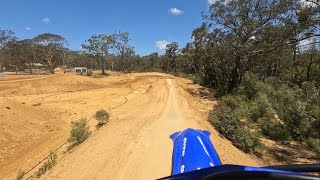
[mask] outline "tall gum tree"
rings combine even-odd
[[[105,75],[106,58],[107,58],[111,49],[115,42],[115,40],[113,36],[108,34],[100,34],[98,35],[92,35],[87,41],[86,39],[86,44],[83,44],[82,47],[82,51],[83,53],[92,55],[96,57],[97,63],[101,69],[102,76],[103,75]]]
[[[1,30],[0,28],[0,70],[4,68],[5,64],[5,48],[7,47],[8,43],[15,41],[17,39],[14,35],[14,32],[13,32],[9,30]]]
[[[40,59],[44,61],[49,68],[50,73],[54,74],[54,69],[56,65],[57,65],[59,61],[62,61],[62,56],[64,48],[64,47],[67,43],[67,41],[62,36],[54,34],[49,33],[45,33],[35,37],[33,40],[34,46],[36,50],[37,54]]]

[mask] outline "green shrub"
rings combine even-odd
[[[24,177],[25,173],[22,169],[20,169],[17,174],[16,179],[16,180],[20,180]]]
[[[260,118],[267,117],[271,117],[274,113],[274,109],[273,111],[272,105],[269,101],[269,100],[266,94],[260,94],[251,102],[250,107],[250,118],[255,122]]]
[[[52,167],[56,165],[57,161],[57,155],[56,153],[50,152],[50,156],[48,158],[43,164],[41,168],[39,168],[39,169],[36,174],[36,175],[38,178],[42,175],[47,171],[51,169]]]
[[[245,101],[243,97],[238,95],[226,95],[228,96],[224,96],[222,99],[222,100],[225,104],[227,106],[234,110],[235,109],[239,107],[245,103],[244,101]]]
[[[278,116],[282,121],[291,135],[295,139],[301,135],[299,132],[299,128],[300,128],[303,120],[307,118],[306,109],[306,103],[301,101],[298,96],[294,91],[294,90],[285,85],[281,86],[281,88],[280,86],[274,94],[274,97],[271,97],[271,98],[273,102],[273,106],[276,111]]]
[[[68,142],[74,145],[80,144],[81,143],[87,139],[90,134],[89,127],[88,127],[86,119],[82,118],[80,120],[74,121],[71,122],[71,128],[70,135],[68,139]]]
[[[256,148],[260,146],[260,142],[258,138],[255,137],[257,133],[254,133],[248,130],[242,122],[240,121],[239,117],[240,111],[244,111],[239,108],[237,110],[233,110],[228,106],[226,105],[224,101],[223,102],[219,102],[217,106],[214,107],[214,110],[211,111],[209,115],[209,120],[214,126],[217,131],[223,135],[228,139],[231,140],[234,145],[240,149],[246,152],[254,152]]]
[[[301,88],[303,91],[304,96],[306,101],[308,102],[313,100],[316,99],[317,99],[318,95],[318,91],[316,87],[316,84],[313,82],[307,82],[309,81],[302,83],[302,87]]]
[[[310,138],[305,139],[304,141],[308,148],[314,151],[319,152],[320,152],[320,139],[312,138],[308,137]]]
[[[289,131],[286,128],[286,127],[276,120],[272,120],[271,118],[262,118],[259,123],[260,125],[261,130],[262,134],[269,137],[274,140],[290,140],[291,138]]]
[[[235,113],[232,113],[228,114],[224,114],[218,115],[219,120],[214,124],[217,130],[227,138],[232,140],[235,135],[235,131],[240,127],[238,127],[239,123],[239,119],[233,114]]]
[[[228,138],[232,138],[236,129],[238,128],[239,121],[234,114],[235,113],[232,113],[230,108],[223,102],[219,102],[210,113],[209,118],[209,120],[219,132]]]
[[[192,75],[188,78],[192,80],[194,84],[201,84],[201,78],[198,76],[196,75]]]
[[[109,113],[105,110],[100,110],[96,112],[94,116],[95,118],[98,122],[98,126],[101,126],[109,121],[109,117],[110,117]]]
[[[214,108],[210,113],[209,120],[219,132],[232,141],[234,145],[247,152],[252,152],[258,147],[260,142],[256,134],[261,134],[275,140],[299,140],[306,143],[310,148],[314,148],[318,142],[320,129],[320,99],[319,90],[315,83],[311,82],[302,83],[302,87],[282,81],[278,78],[273,78],[262,79],[253,73],[247,72],[243,80],[237,90],[233,91],[234,93],[222,97],[220,102]]]
[[[274,92],[278,86],[280,84],[278,79],[276,78],[269,78],[265,80],[267,82],[263,82],[258,76],[253,74],[249,72],[248,71],[245,75],[245,77],[238,90],[237,93],[238,94],[245,96],[247,99],[251,100],[256,98],[261,94],[266,94],[267,97],[271,96]]]
[[[242,119],[247,119],[249,115],[250,111],[248,100],[247,102],[243,96],[233,95],[229,95],[222,98],[223,103],[232,110],[233,116],[237,117],[239,120]]]
[[[238,93],[241,94],[245,95],[248,99],[251,99],[255,97],[259,91],[260,90],[256,88],[257,84],[260,80],[256,75],[250,72],[247,72],[245,75],[240,87],[239,88]]]
[[[241,128],[236,129],[235,134],[235,135],[232,140],[233,144],[240,149],[241,149],[245,152],[255,152],[257,148],[261,146],[261,144],[259,138],[258,138],[256,133],[252,132],[246,128],[243,127]]]

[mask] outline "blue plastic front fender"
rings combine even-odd
[[[174,143],[173,153],[172,158],[172,175],[188,172],[205,168],[217,166],[221,165],[221,162],[219,156],[210,140],[210,132],[202,130],[186,129],[186,130],[175,133],[170,136]]]

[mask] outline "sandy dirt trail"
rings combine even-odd
[[[0,82],[0,179],[14,179],[20,168],[29,172],[26,177],[31,177],[41,166],[33,167],[50,152],[66,142],[70,129],[70,121],[84,117],[88,119],[92,134],[85,142],[68,152],[65,145],[58,152],[58,164],[40,177],[43,179],[154,179],[170,175],[173,143],[169,136],[174,132],[183,130],[187,128],[204,129],[211,132],[211,140],[215,146],[223,163],[228,164],[237,164],[258,166],[264,164],[254,156],[246,154],[234,147],[232,143],[218,134],[207,120],[207,116],[215,101],[204,94],[205,88],[194,84],[189,80],[159,73],[133,73],[135,74],[113,75],[106,78],[98,79],[73,75],[31,76],[8,76]],[[96,122],[92,116],[99,109],[109,110],[111,117],[109,123],[97,131],[95,127]]]
[[[74,150],[72,153],[65,155],[53,169],[42,177],[42,179],[154,179],[170,175],[171,167],[171,160],[173,144],[169,137],[173,133],[187,128],[208,129],[213,132],[214,130],[208,126],[205,119],[197,114],[189,105],[186,98],[175,89],[178,87],[174,79],[161,78],[150,88],[142,93],[136,90],[128,97],[128,102],[120,108],[112,112],[111,116],[115,118],[106,126],[97,131],[85,142]],[[240,158],[243,158],[242,164],[248,164],[257,165],[258,163],[250,158],[250,156],[239,151],[227,142],[227,144],[220,147],[231,146],[228,151],[234,151],[240,154]],[[228,152],[224,152],[222,160],[225,160]]]

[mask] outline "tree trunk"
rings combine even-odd
[[[267,74],[268,76],[272,76],[272,63],[269,63],[268,67],[267,68]]]
[[[121,66],[121,71],[125,72],[124,71],[124,61],[123,63],[124,57],[124,53],[122,51],[121,56],[121,62],[120,60]]]
[[[15,68],[16,72],[16,75],[18,75],[18,66],[16,64]]]
[[[174,72],[175,74],[177,71],[176,58],[174,56],[173,60]]]
[[[231,73],[231,81],[229,85],[229,90],[231,91],[236,87],[237,87],[240,82],[240,72],[241,58],[240,56],[236,56],[235,63],[235,65]]]
[[[273,75],[276,76],[278,73],[279,66],[279,62],[276,62],[274,71]]]
[[[106,74],[105,71],[104,65],[102,65],[101,70],[101,74],[104,75]]]
[[[312,63],[309,63],[308,67],[307,65],[307,71],[306,80],[309,81],[310,79],[310,74]]]
[[[294,55],[293,53],[292,65],[291,70],[291,74],[292,82],[294,79],[295,75],[294,70],[296,58],[296,53],[297,55],[296,50],[296,46],[295,46],[293,51]]]
[[[313,62],[313,56],[311,53],[310,60],[310,61],[307,67],[307,71],[306,78],[308,82],[310,79],[310,73]]]
[[[52,65],[50,65],[50,72],[51,74],[55,74],[54,70],[54,66]]]
[[[29,70],[30,74],[34,74],[32,72],[32,64],[33,63],[29,62]]]
[[[101,61],[101,74],[104,75],[105,75],[105,69],[104,60],[102,56]]]

